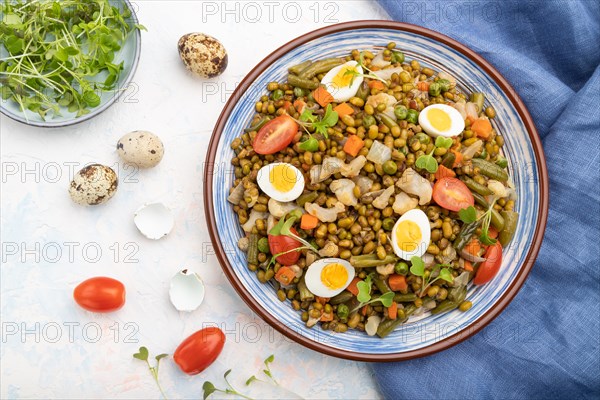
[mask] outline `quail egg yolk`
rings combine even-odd
[[[333,77],[332,82],[334,86],[341,87],[346,87],[350,85],[355,75],[358,71],[353,67],[349,66],[345,66]]]
[[[400,249],[405,252],[411,252],[417,249],[418,245],[422,238],[422,234],[420,228],[415,222],[408,220],[400,222],[397,228],[396,237],[397,243]]]
[[[288,192],[293,189],[296,183],[296,172],[287,165],[281,164],[273,167],[270,172],[269,176],[271,184],[277,191],[284,192]]]
[[[443,132],[449,130],[451,126],[451,119],[449,115],[445,112],[437,108],[433,108],[427,111],[427,118],[433,127],[437,130]]]
[[[338,263],[332,263],[327,265],[322,269],[321,274],[321,281],[326,288],[333,289],[339,289],[343,287],[346,283],[348,279],[348,273],[345,267]]]

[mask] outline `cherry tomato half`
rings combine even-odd
[[[261,154],[273,154],[286,148],[292,141],[295,135],[297,134],[299,126],[289,115],[284,114],[266,123],[258,132],[252,145],[256,153]]]
[[[502,261],[502,246],[498,240],[494,245],[489,246],[484,256],[486,259],[479,267],[473,281],[475,285],[481,285],[487,283],[493,279],[499,271]]]
[[[296,240],[288,236],[282,235],[268,235],[268,240],[270,251],[273,255],[285,252],[289,252],[276,257],[276,261],[286,266],[292,265],[296,263],[300,256],[300,251],[289,251],[300,247],[303,245]],[[289,230],[296,235],[299,234],[293,227]]]
[[[120,281],[107,277],[94,277],[82,282],[74,289],[73,296],[78,305],[89,311],[102,313],[106,313],[118,310],[125,304],[125,287]]]
[[[183,372],[190,375],[194,375],[200,373],[215,361],[220,354],[224,346],[225,340],[225,336],[221,329],[214,327],[209,327],[198,331],[186,338],[175,350],[173,358],[175,362]]]
[[[460,210],[474,205],[474,198],[472,194],[465,184],[459,179],[451,177],[444,177],[436,182],[433,188],[433,192],[432,196],[435,202],[440,206],[448,210],[456,212]]]

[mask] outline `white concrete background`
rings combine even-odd
[[[232,367],[231,380],[241,388],[245,379],[259,371],[264,358],[274,353],[273,374],[283,386],[306,398],[375,398],[379,396],[368,365],[324,356],[287,340],[254,315],[231,288],[210,249],[203,208],[202,165],[212,128],[229,94],[246,73],[271,51],[299,35],[331,23],[362,19],[387,19],[385,12],[372,1],[232,2],[169,1],[137,1],[139,20],[150,30],[142,34],[142,56],[134,81],[138,91],[127,93],[116,105],[92,120],[68,128],[48,130],[28,127],[1,116],[2,187],[1,194],[2,248],[1,289],[2,342],[1,355],[1,398],[157,398],[161,397],[145,365],[131,357],[140,345],[146,345],[152,354],[172,353],[181,340],[208,323],[219,323],[227,334],[227,343],[219,359],[201,375],[190,377],[180,372],[170,358],[163,361],[160,377],[169,398],[199,398],[206,379],[223,388],[222,373]],[[179,36],[197,30],[219,38],[229,51],[229,67],[221,77],[210,81],[197,79],[184,72],[175,47]],[[72,204],[66,191],[73,171],[92,161],[116,167],[121,178],[117,195],[107,204],[91,209]],[[128,291],[126,307],[114,314],[101,315],[83,311],[72,301],[72,290],[81,280],[100,275],[112,276],[124,282]],[[114,148],[119,136],[136,128],[156,132],[165,143],[166,155],[157,169],[133,172],[120,164]],[[192,313],[177,313],[168,300],[169,278],[184,266],[200,273],[208,287],[204,305]],[[148,201],[162,201],[174,209],[176,224],[173,233],[157,243],[141,237],[133,225],[132,214],[137,207]],[[256,396],[280,398],[288,396],[267,385],[260,394],[256,388],[247,392]]]

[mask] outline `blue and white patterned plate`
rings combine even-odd
[[[387,21],[359,21],[332,26],[310,33],[291,42],[276,51],[259,64],[242,83],[225,108],[216,126],[208,153],[205,177],[205,206],[214,247],[226,274],[242,298],[271,325],[298,342],[323,353],[345,358],[370,361],[391,361],[423,356],[449,347],[465,339],[479,330],[501,312],[518,291],[533,264],[543,236],[547,212],[547,175],[542,148],[530,116],[514,91],[500,75],[477,54],[449,38],[435,32],[411,25]],[[434,316],[427,314],[412,319],[383,339],[355,331],[336,333],[315,327],[309,330],[289,304],[278,301],[273,287],[259,283],[254,273],[248,270],[245,255],[235,245],[243,233],[232,207],[226,200],[234,177],[230,161],[234,155],[229,145],[249,125],[254,113],[255,100],[265,93],[267,83],[273,81],[285,82],[288,67],[304,61],[347,55],[352,49],[370,50],[375,46],[384,46],[391,41],[396,42],[408,60],[416,59],[424,66],[447,72],[456,78],[461,89],[486,93],[486,104],[493,105],[497,113],[494,123],[505,139],[505,150],[509,163],[509,169],[519,197],[516,203],[519,219],[515,238],[505,251],[501,271],[490,284],[470,289],[467,297],[474,303],[472,309],[465,313],[456,311]]]

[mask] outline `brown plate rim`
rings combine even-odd
[[[225,106],[215,125],[206,156],[204,176],[204,198],[205,214],[214,251],[227,278],[248,306],[264,320],[280,332],[303,346],[324,354],[350,360],[376,362],[386,362],[399,361],[422,357],[436,353],[451,347],[469,338],[481,330],[502,312],[517,294],[532,269],[542,243],[548,214],[548,177],[543,147],[533,120],[524,104],[516,92],[504,77],[480,55],[466,46],[447,36],[432,30],[411,24],[385,20],[359,20],[332,25],[309,32],[281,46],[256,65],[240,83]],[[220,137],[226,122],[238,99],[263,71],[282,55],[296,47],[317,38],[341,31],[370,28],[375,29],[383,28],[404,31],[431,38],[460,52],[471,59],[497,83],[515,107],[523,121],[532,144],[540,177],[539,183],[540,201],[534,236],[523,265],[515,278],[505,292],[487,312],[467,327],[427,347],[403,352],[384,354],[376,354],[349,351],[328,346],[315,341],[295,331],[278,320],[264,309],[246,290],[230,265],[218,236],[212,197],[212,168],[207,168],[213,165]]]

